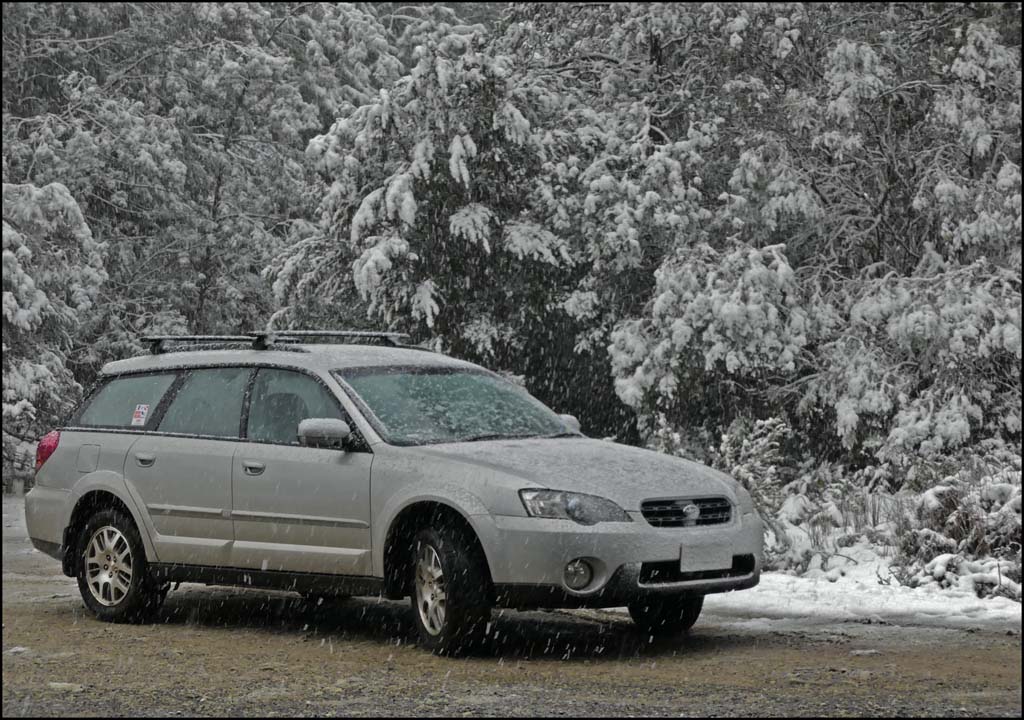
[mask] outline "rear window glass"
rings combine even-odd
[[[192,371],[176,394],[160,424],[159,431],[166,432],[234,438],[239,436],[241,412],[246,384],[251,373],[252,368],[218,368]]]
[[[176,377],[174,373],[129,376],[113,379],[104,385],[89,402],[79,417],[77,424],[83,426],[141,428],[145,428],[154,410]]]

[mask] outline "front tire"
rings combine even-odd
[[[437,654],[457,654],[483,645],[490,618],[490,603],[487,590],[491,585],[485,562],[476,544],[454,528],[429,528],[417,533],[411,570],[411,602],[414,620],[422,645]]]
[[[109,622],[140,622],[149,619],[161,607],[170,585],[159,585],[150,578],[143,543],[133,520],[120,510],[111,508],[99,511],[92,515],[81,530],[75,547],[78,561],[77,577],[79,589],[86,606],[101,620]]]
[[[629,604],[628,608],[630,615],[638,627],[650,635],[675,635],[688,630],[694,625],[702,610],[703,596],[692,598],[654,598]]]

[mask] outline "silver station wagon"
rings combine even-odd
[[[65,575],[76,577],[84,602],[98,618],[110,621],[144,620],[160,607],[173,581],[293,590],[315,599],[373,595],[409,599],[422,645],[442,654],[469,647],[485,639],[491,608],[627,607],[635,622],[651,634],[681,632],[697,621],[704,595],[756,586],[762,563],[762,526],[746,490],[725,474],[687,460],[584,436],[574,418],[553,412],[517,385],[475,364],[400,345],[397,334],[311,331],[233,336],[154,337],[150,355],[107,363],[96,386],[66,425],[38,442],[35,485],[26,496],[27,527],[34,546],[61,561]]]

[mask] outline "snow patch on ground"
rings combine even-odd
[[[763,574],[757,587],[747,590],[706,596],[703,613],[722,616],[777,619],[803,619],[813,622],[844,622],[887,623],[897,625],[920,625],[951,628],[978,627],[1020,630],[1022,605],[1004,597],[979,598],[975,593],[958,587],[942,588],[934,584],[915,588],[899,586],[894,579],[888,585],[879,583],[879,578],[889,578],[888,560],[878,555],[870,545],[864,543],[843,549],[848,558],[832,558],[830,565],[840,564],[827,570],[812,570],[802,577],[773,572]]]
[[[837,621],[882,622],[900,625],[932,625],[940,627],[1000,627],[1020,629],[1021,625],[1021,605],[1003,597],[979,599],[972,593],[962,593],[952,589],[910,588],[879,585],[876,578],[845,577],[833,582],[824,579],[789,576],[778,573],[768,573],[762,576],[760,585],[750,590],[709,596],[705,600],[705,612],[718,615],[775,618],[804,618],[830,622]]]

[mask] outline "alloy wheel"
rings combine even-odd
[[[92,596],[101,604],[108,607],[118,605],[128,593],[131,586],[133,568],[131,548],[125,536],[117,528],[110,526],[103,526],[92,535],[84,553],[87,583]]]
[[[430,635],[437,636],[442,632],[445,620],[446,592],[446,584],[439,556],[434,548],[428,544],[423,544],[417,558],[415,584],[417,607],[423,626]]]

